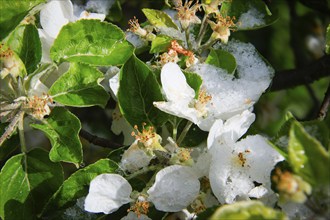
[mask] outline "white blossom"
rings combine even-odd
[[[156,174],[155,182],[151,188],[147,191],[149,196],[148,200],[152,202],[155,206],[157,210],[168,212],[176,212],[180,211],[188,206],[198,195],[200,187],[200,183],[197,176],[192,168],[187,166],[176,165],[172,165],[163,169]]]
[[[98,213],[102,212],[108,214],[114,212],[124,204],[131,202],[130,195],[133,189],[126,179],[121,176],[117,174],[102,174],[99,175],[91,181],[88,195],[87,195],[84,206],[85,210],[89,212]]]
[[[152,220],[149,217],[143,214],[141,214],[138,216],[135,212],[129,211],[131,212],[128,212],[127,216],[126,216],[120,219],[123,220]]]
[[[212,191],[221,203],[234,203],[238,198],[251,197],[259,198],[271,192],[270,174],[276,163],[284,159],[275,149],[274,149],[268,144],[266,139],[259,135],[249,136],[239,142],[229,144],[218,139],[214,140],[211,148],[212,158],[209,175]]]

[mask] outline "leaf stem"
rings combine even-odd
[[[25,112],[21,111],[19,117],[18,125],[19,137],[21,146],[21,150],[24,154],[25,153],[27,152],[26,141],[25,143],[24,127],[24,113]]]
[[[177,144],[180,145],[180,144],[183,140],[188,132],[193,123],[191,121],[187,121],[187,123],[180,135],[178,139]]]
[[[5,131],[0,138],[0,145],[1,147],[3,143],[4,143],[6,139],[10,138],[10,137],[14,132],[17,126],[20,119],[20,115],[22,114],[21,110],[20,112],[18,112],[10,123],[6,128]]]
[[[152,165],[154,166],[145,167],[127,176],[126,179],[129,180],[134,178],[142,174],[147,173],[147,172],[156,170],[160,168],[160,166],[158,165]]]
[[[208,16],[209,15],[205,14],[202,21],[201,26],[197,39],[196,44],[197,42],[197,47],[200,47],[202,40],[206,32],[207,24],[207,20]]]
[[[185,30],[184,28],[184,31],[186,39],[187,46],[189,50],[191,50],[191,46],[189,36],[189,28],[188,26]]]

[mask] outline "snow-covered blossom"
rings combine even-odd
[[[154,158],[154,154],[148,154],[146,150],[147,149],[140,148],[137,142],[139,141],[135,141],[124,153],[122,156],[121,162],[120,163],[120,167],[125,171],[132,173],[144,167],[147,167],[152,159]]]
[[[79,17],[76,17],[73,12],[74,11],[73,6],[70,0],[51,0],[41,9],[40,14],[40,23],[43,29],[38,29],[39,35],[42,45],[42,62],[51,62],[49,52],[52,45],[55,39],[63,26],[70,22],[73,22],[80,19],[98,19],[102,21],[106,18],[104,14],[90,13],[86,11],[82,11]]]
[[[149,196],[148,200],[152,202],[155,206],[157,210],[168,212],[176,212],[180,211],[188,206],[198,195],[200,187],[200,183],[197,176],[192,168],[187,166],[176,165],[172,165],[163,169],[157,173],[156,177],[155,182],[151,188],[147,192]]]
[[[213,141],[213,145],[211,147],[212,158],[209,176],[212,189],[214,194],[221,203],[232,203],[241,198],[254,197],[259,198],[267,194],[271,193],[270,174],[276,163],[284,159],[275,149],[274,149],[268,144],[266,139],[259,135],[249,136],[242,140],[236,143],[228,144],[229,143],[218,144],[224,141],[217,138]]]
[[[265,20],[264,19],[265,15],[258,11],[256,8],[252,7],[251,7],[248,11],[240,15],[239,19],[238,20],[238,28],[242,29],[246,29],[255,27],[256,26],[260,26],[265,24]]]
[[[131,186],[126,179],[121,176],[117,174],[101,174],[96,177],[91,181],[88,195],[86,197],[84,206],[85,210],[89,212],[98,213],[102,212],[106,214],[111,213],[115,211],[124,204],[129,203],[131,200],[130,195],[132,191],[132,187]]]
[[[120,219],[123,220],[152,220],[149,217],[143,214],[138,215],[134,212],[130,211],[129,213],[128,211],[128,214],[122,218]]]

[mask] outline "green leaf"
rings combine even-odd
[[[327,28],[326,39],[326,53],[329,54],[330,54],[330,23]]]
[[[200,129],[197,125],[193,124],[186,135],[181,144],[181,146],[188,147],[193,147],[197,146],[207,139],[208,135],[208,132],[206,132]],[[185,125],[185,123],[179,123],[182,128],[177,129],[181,132],[179,129],[183,129],[183,126],[181,126],[182,125]]]
[[[238,22],[242,14],[249,15],[248,17],[244,17],[243,21],[240,21],[242,26],[241,28],[238,23],[238,30],[248,30],[257,29],[273,24],[278,18],[277,12],[272,14],[267,6],[263,1],[259,0],[248,0],[250,1],[242,0],[232,0],[230,1],[226,1],[222,4],[220,12],[224,17],[228,16],[236,18],[235,22]],[[255,20],[255,16],[257,16],[258,20],[262,20],[265,22],[258,24],[251,26],[253,27],[247,26],[249,27],[243,27],[244,26],[244,21],[247,21],[252,14],[252,16],[251,20]]]
[[[195,90],[195,98],[198,98],[200,87],[201,86],[203,81],[201,77],[199,77],[201,76],[195,73],[183,71],[184,74],[186,78],[188,85]]]
[[[178,28],[169,15],[164,12],[159,10],[150,9],[144,8],[146,9],[142,9],[143,12],[151,24],[158,28],[164,27],[171,28],[178,30]]]
[[[226,51],[219,49],[216,50],[212,49],[211,49],[210,53],[207,58],[205,62],[208,64],[210,64],[225,70],[230,74],[234,74],[235,71],[237,66],[236,60],[234,56],[230,53]]]
[[[125,40],[125,34],[120,28],[110,23],[93,20],[82,19],[72,23],[63,26],[50,51],[51,58],[56,62],[59,62],[65,60],[73,62],[81,62],[96,65],[118,65],[122,64],[132,55],[134,47],[129,42]]]
[[[115,22],[120,22],[121,19],[122,21],[123,15],[122,9],[121,7],[120,0],[115,0],[115,3],[111,6],[110,11],[107,16],[107,19],[108,17],[110,21]]]
[[[32,73],[36,68],[41,59],[41,54],[42,52],[41,47],[41,43],[36,26],[31,24],[26,25],[20,25],[4,40],[10,48],[17,53],[25,65],[26,69],[28,73]]]
[[[150,53],[158,53],[167,51],[170,46],[171,42],[173,39],[171,37],[164,35],[157,35],[155,39],[152,42],[151,46]]]
[[[53,195],[48,202],[43,211],[43,215],[52,214],[59,210],[67,208],[71,206],[75,203],[77,199],[87,195],[88,191],[88,187],[92,179],[99,175],[103,173],[114,173],[119,167],[112,161],[108,159],[102,159],[90,165],[73,173],[68,179],[64,181],[62,185]]]
[[[289,156],[288,161],[293,169],[294,172],[300,176],[306,181],[312,185],[322,185],[329,184],[330,175],[329,172],[330,162],[330,158],[328,153],[318,140],[317,140],[306,132],[303,127],[298,121],[293,122],[291,127],[288,151]]]
[[[78,63],[71,63],[68,72],[64,73],[50,88],[49,93],[55,101],[68,106],[83,107],[97,105],[104,107],[109,99],[109,95],[99,83],[103,75],[100,71],[86,64]]]
[[[1,0],[0,15],[0,40],[4,39],[24,18],[28,14],[31,9],[41,3],[46,2],[46,0]]]
[[[24,64],[18,55],[10,48],[5,43],[1,43],[0,48],[0,60],[1,72],[1,79],[2,81],[5,76],[5,75],[3,69],[6,68],[8,69],[8,74],[11,74],[15,79],[18,75],[19,76],[23,78],[27,75],[26,69]],[[10,68],[10,73],[9,71]]]
[[[63,172],[60,164],[51,162],[48,157],[48,152],[41,149],[34,149],[29,152],[17,155],[8,160],[2,169],[0,175],[0,217],[3,219],[37,219],[37,215],[41,212],[45,204],[55,191],[59,188],[63,181]]]
[[[253,200],[249,201],[245,201],[237,202],[233,204],[227,205],[222,206],[216,210],[214,214],[211,216],[210,220],[256,220],[254,219],[263,220],[284,220],[288,219],[285,215],[285,214],[281,212],[266,206],[262,203],[258,201],[254,201]]]
[[[52,147],[49,155],[50,159],[54,162],[65,161],[63,162],[80,163],[82,160],[82,146],[78,135],[81,128],[80,122],[78,118],[70,112],[64,108],[56,107],[52,111],[48,118],[44,120],[44,124],[32,124],[31,126],[44,132],[50,140]]]
[[[160,126],[167,121],[168,115],[156,108],[153,104],[154,101],[164,101],[162,95],[160,86],[155,77],[155,76],[145,63],[141,61],[133,55],[122,67],[120,73],[120,85],[118,93],[118,100],[122,114],[126,119],[132,126],[137,125],[140,127],[142,123],[146,123],[149,125]]]

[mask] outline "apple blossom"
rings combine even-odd
[[[90,185],[89,192],[86,198],[84,207],[86,211],[96,213],[102,212],[106,214],[111,213],[115,211],[124,204],[131,202],[130,195],[133,189],[126,179],[121,176],[117,174],[101,174],[96,177],[91,181]]]
[[[165,168],[158,172],[156,176],[155,182],[151,188],[147,192],[149,196],[148,199],[150,201],[154,204],[157,210],[168,212],[176,212],[180,211],[188,206],[198,195],[200,187],[200,183],[197,176],[192,168],[187,166],[176,165],[172,165]]]

